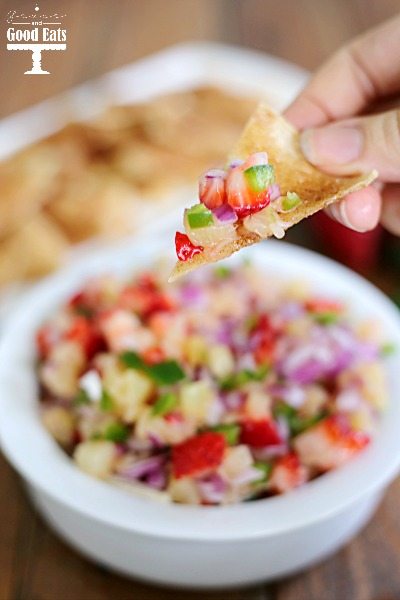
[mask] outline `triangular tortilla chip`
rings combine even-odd
[[[298,193],[302,201],[293,211],[278,214],[286,230],[295,224],[348,194],[367,187],[379,175],[374,171],[349,177],[335,177],[319,171],[306,160],[300,148],[298,131],[280,115],[264,104],[260,104],[250,119],[237,143],[230,154],[228,162],[237,159],[246,159],[251,153],[266,151],[269,159],[275,169],[276,180],[280,187],[283,196],[289,191]],[[218,261],[229,256],[240,249],[263,240],[256,234],[241,234],[238,239],[224,246],[219,250],[214,247],[212,253],[205,251],[184,262],[178,261],[171,274],[169,282],[204,264]]]

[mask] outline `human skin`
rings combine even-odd
[[[379,172],[379,180],[363,190],[350,194],[328,209],[331,216],[348,227],[357,231],[367,231],[373,229],[379,221],[391,232],[400,237],[400,15],[356,38],[335,53],[315,74],[301,93],[287,109],[285,115],[301,132],[301,143],[303,151],[308,160],[321,169],[333,174],[344,175],[375,169]]]

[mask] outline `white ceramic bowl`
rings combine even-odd
[[[398,471],[400,460],[400,363],[397,355],[388,360],[390,384],[390,404],[383,418],[378,436],[370,447],[346,466],[284,496],[226,507],[193,507],[159,503],[132,495],[90,477],[79,471],[42,427],[39,420],[34,368],[34,331],[45,317],[87,277],[96,273],[113,271],[123,276],[149,262],[171,245],[171,231],[154,236],[149,245],[149,236],[93,256],[42,283],[24,299],[5,328],[0,349],[0,438],[4,453],[25,481],[38,509],[54,529],[71,545],[90,558],[122,573],[163,584],[194,587],[236,586],[269,579],[299,570],[332,553],[358,531],[371,516],[385,488]],[[400,317],[398,311],[384,295],[366,281],[336,263],[308,251],[280,242],[269,242],[249,249],[247,253],[260,267],[283,276],[309,279],[316,289],[333,297],[344,298],[353,307],[356,318],[371,315],[381,320],[389,338],[400,347]]]

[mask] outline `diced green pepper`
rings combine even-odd
[[[279,417],[283,417],[288,420],[293,418],[296,414],[296,410],[294,408],[287,404],[283,402],[277,402],[273,410],[273,415],[276,420]]]
[[[138,354],[132,351],[124,351],[120,356],[120,360],[129,368],[137,369],[142,371],[146,366],[144,362]]]
[[[124,442],[129,436],[129,428],[121,423],[111,423],[107,428],[104,433],[104,439],[115,442]]]
[[[237,444],[239,438],[240,430],[240,426],[234,423],[230,424],[222,424],[211,428],[212,431],[223,434],[226,440],[227,444],[232,446]]]
[[[315,425],[324,418],[326,417],[326,413],[322,413],[306,419],[296,416],[291,419],[289,423],[290,429],[293,436],[297,435],[303,432],[311,427]]]
[[[254,314],[251,314],[246,318],[245,323],[245,327],[247,331],[251,331],[256,327],[259,322],[259,316]]]
[[[392,355],[392,354],[396,353],[397,349],[395,345],[395,344],[389,342],[385,344],[380,348],[380,353],[383,357]]]
[[[193,229],[207,227],[214,223],[213,215],[211,211],[205,207],[205,205],[200,203],[192,207],[186,211],[186,215],[189,226]]]
[[[334,312],[322,312],[320,313],[315,313],[314,315],[314,319],[319,323],[323,325],[329,325],[337,323],[339,317],[338,313]]]
[[[285,195],[282,199],[282,210],[287,211],[291,210],[297,206],[301,203],[301,199],[296,192],[287,192],[286,197]]]
[[[153,404],[152,412],[154,415],[161,416],[167,414],[173,410],[177,406],[178,400],[177,396],[172,393],[167,393],[158,398],[154,405]]]
[[[221,389],[227,391],[235,389],[242,386],[251,381],[261,381],[265,378],[269,371],[269,366],[265,365],[261,365],[257,370],[253,371],[249,369],[245,369],[234,374],[221,382]]]
[[[152,365],[147,368],[147,372],[154,381],[160,385],[171,385],[176,383],[180,381],[185,378],[185,373],[179,365],[175,360],[169,360]]]
[[[265,483],[269,478],[271,474],[272,470],[272,464],[268,462],[256,461],[254,463],[254,467],[260,471],[261,475],[260,474],[260,479],[254,482],[254,484],[256,484]]]
[[[288,424],[292,436],[297,435],[316,424],[327,415],[323,412],[310,418],[302,418],[298,416],[296,409],[283,402],[278,402],[273,410],[273,415],[275,419],[281,417],[285,418]]]
[[[100,400],[100,406],[101,410],[106,411],[112,411],[114,407],[114,403],[113,400],[107,391],[103,389],[102,394]]]
[[[223,265],[216,267],[214,270],[215,275],[219,278],[221,279],[225,279],[229,277],[230,276],[232,272],[231,269]]]
[[[270,164],[265,165],[257,165],[250,167],[244,171],[244,175],[247,183],[251,190],[257,193],[259,193],[267,189],[267,187],[274,183],[275,179],[274,167]]]
[[[76,406],[88,405],[91,402],[89,397],[85,391],[86,390],[80,389],[79,388],[78,392],[73,401],[73,405]]]
[[[83,316],[89,319],[93,316],[95,311],[91,308],[84,305],[78,305],[74,308],[74,312],[79,315]]]
[[[128,351],[121,354],[120,357],[121,361],[129,368],[137,369],[145,373],[154,381],[159,385],[171,385],[176,383],[185,378],[185,373],[175,360],[168,360],[152,365],[147,365],[138,354],[132,351]]]

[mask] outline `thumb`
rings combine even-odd
[[[373,169],[377,169],[381,180],[385,182],[400,182],[400,110],[394,110],[380,114],[341,121],[319,128],[309,129],[303,132],[300,139],[303,152],[309,161],[323,170],[339,175],[348,175]]]

